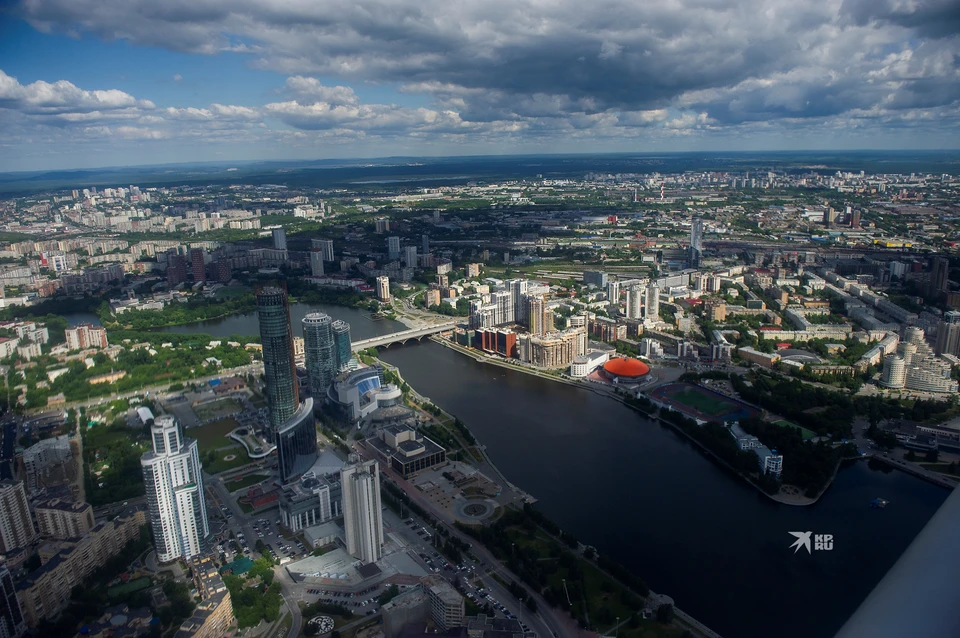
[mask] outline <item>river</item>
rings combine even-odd
[[[899,472],[873,471],[862,461],[841,469],[833,486],[815,506],[799,507],[777,504],[716,465],[675,432],[601,395],[477,361],[431,342],[385,350],[380,357],[399,368],[407,382],[468,425],[506,477],[539,500],[538,506],[564,529],[635,571],[656,591],[672,596],[677,605],[726,637],[832,637],[947,497],[948,491]],[[790,531],[808,531],[835,536],[834,550],[794,554]],[[878,496],[892,501],[885,510],[870,510],[868,503]]]
[[[335,318],[347,321],[351,326],[351,337],[354,341],[392,333],[406,329],[403,324],[389,319],[372,319],[369,312],[353,308],[323,304],[294,303],[289,308],[295,336],[302,336],[301,321],[305,315],[311,312],[324,312]],[[188,334],[202,333],[217,337],[228,337],[232,335],[259,335],[256,311],[210,320],[156,329],[157,332]],[[86,313],[73,313],[65,315],[70,325],[86,322],[101,325],[96,315]]]
[[[677,605],[727,638],[776,636],[803,638],[833,635],[875,585],[947,497],[948,491],[902,473],[875,471],[860,461],[843,468],[826,494],[815,506],[795,507],[775,503],[713,463],[678,434],[603,396],[504,368],[483,364],[430,341],[384,350],[380,357],[397,366],[410,384],[446,410],[460,417],[486,447],[492,459],[511,481],[538,499],[541,510],[567,531],[633,570],[658,592],[673,596]],[[403,329],[396,321],[372,321],[362,312],[348,307],[310,306],[351,323],[353,340]],[[255,314],[165,329],[170,332],[202,332],[218,336],[258,333]],[[834,550],[794,553],[790,530],[834,535]],[[885,510],[870,510],[868,503],[877,496],[891,501]],[[311,308],[299,303],[290,309],[295,323]]]

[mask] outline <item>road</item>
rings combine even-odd
[[[167,382],[159,385],[143,387],[135,391],[119,394],[112,394],[107,396],[92,398],[85,401],[71,402],[64,405],[63,410],[80,407],[88,407],[121,399],[130,398],[143,395],[147,393],[166,393],[173,382]],[[253,364],[221,370],[214,374],[178,382],[179,383],[203,383],[226,376],[240,376],[252,373],[262,373],[262,363],[258,362]],[[45,407],[34,412],[46,411]]]
[[[445,512],[437,510],[429,500],[421,497],[420,492],[400,477],[392,469],[386,468],[383,472],[384,479],[391,481],[426,511],[430,512],[435,519],[441,522],[450,535],[472,546],[472,552],[479,560],[481,567],[489,566],[508,582],[513,581],[520,583],[524,582],[501,564],[497,558],[476,540],[462,533],[453,526],[453,522]],[[531,592],[537,603],[538,611],[536,618],[540,620],[539,629],[534,629],[541,637],[558,636],[577,636],[578,632],[563,618],[536,592]],[[523,605],[506,591],[503,600],[511,601],[513,610],[520,610]],[[528,623],[531,627],[538,626]]]
[[[280,551],[278,541],[281,537],[275,520],[277,513],[272,509],[256,514],[245,514],[240,508],[223,483],[223,477],[238,474],[236,470],[220,476],[204,474],[204,482],[206,487],[213,490],[217,502],[211,503],[208,498],[208,515],[213,527],[215,518],[221,525],[221,530],[217,534],[217,539],[222,542],[229,541],[231,533],[239,538],[241,534],[250,548],[251,557],[260,557],[254,548],[257,540],[261,540],[277,552],[278,557],[284,555]],[[292,623],[288,636],[295,638],[299,635],[302,624],[302,616],[292,582],[284,569],[278,566],[274,568],[275,579],[281,584],[281,595],[292,617]],[[257,470],[246,468],[240,473],[247,473]],[[227,517],[220,505],[232,516]]]
[[[448,526],[444,526],[455,535],[473,546],[471,551],[480,560],[474,561],[465,556],[462,564],[472,569],[473,574],[452,570],[442,569],[444,558],[438,558],[439,554],[436,549],[415,532],[424,525],[423,519],[410,512],[406,520],[416,521],[417,527],[413,529],[396,515],[392,510],[387,509],[384,514],[384,521],[390,534],[406,543],[415,553],[415,560],[427,573],[432,573],[434,569],[423,560],[422,555],[426,554],[438,569],[436,574],[449,580],[458,578],[466,593],[477,593],[471,581],[478,577],[489,593],[542,638],[551,638],[553,629],[549,623],[539,613],[548,608],[545,602],[538,599],[538,613],[531,612],[505,588],[497,582],[487,570],[495,572],[507,582],[513,581],[522,582],[512,574],[487,552],[485,548],[473,539],[463,536]],[[495,615],[503,617],[502,613],[496,611]],[[557,633],[561,636],[577,634]],[[481,606],[488,601],[478,601]]]

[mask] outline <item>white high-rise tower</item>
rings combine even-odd
[[[365,563],[374,563],[382,556],[383,534],[379,477],[379,469],[375,460],[360,462],[358,456],[352,454],[348,463],[341,471],[342,498],[347,552]]]
[[[639,285],[635,285],[628,288],[626,294],[626,317],[629,319],[641,319],[642,300],[644,295],[643,289]]]
[[[141,455],[141,463],[150,520],[153,531],[158,560],[165,563],[181,557],[189,558],[200,554],[210,533],[205,503],[203,483],[197,443],[194,439],[184,438],[179,424],[175,418],[169,415],[163,415],[156,418],[151,429],[151,434],[154,450]]]
[[[655,284],[651,284],[646,288],[645,311],[645,320],[647,323],[651,323],[659,321],[659,300],[660,288]]]

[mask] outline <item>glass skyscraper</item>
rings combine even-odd
[[[293,416],[299,405],[299,399],[293,348],[293,339],[286,290],[270,285],[259,290],[256,295],[257,301],[259,326],[261,338],[267,398],[271,423],[276,429]]]
[[[347,322],[340,320],[335,320],[332,325],[332,331],[334,346],[336,370],[336,375],[345,371],[349,362],[352,357],[352,345],[350,331],[350,326]]]
[[[274,441],[277,446],[279,475],[281,483],[287,483],[306,472],[317,459],[317,445],[313,411],[314,400],[309,396],[302,404],[299,398],[293,347],[293,338],[286,291],[278,287],[272,286],[263,288],[257,292],[258,317],[263,351],[264,373],[270,418],[274,431]]]
[[[330,316],[324,313],[317,312],[308,314],[302,320],[305,362],[311,393],[317,408],[326,395],[327,389],[337,371],[337,365],[332,328],[333,321]]]

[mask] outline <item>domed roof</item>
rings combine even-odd
[[[642,377],[650,372],[649,366],[641,361],[633,358],[615,358],[608,361],[604,366],[604,370],[608,373],[615,376],[630,378]]]

